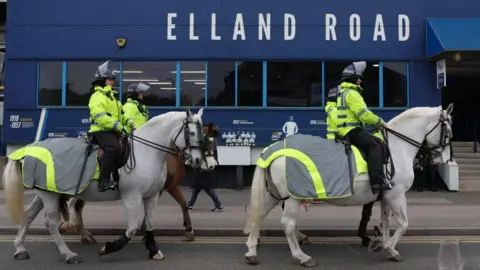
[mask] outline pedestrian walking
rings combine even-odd
[[[192,184],[192,192],[188,204],[188,210],[192,210],[197,198],[199,193],[203,190],[209,195],[212,200],[214,204],[214,208],[210,210],[213,212],[223,212],[224,208],[219,199],[214,189],[215,171],[205,172],[200,171],[196,175],[196,177]]]

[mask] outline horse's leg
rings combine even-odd
[[[301,202],[295,199],[291,198],[286,200],[282,218],[281,221],[284,227],[285,234],[287,238],[293,257],[299,260],[302,266],[311,267],[318,265],[311,257],[307,255],[301,250],[300,246],[296,237],[296,228]]]
[[[374,201],[367,204],[363,205],[362,210],[362,214],[357,233],[357,236],[361,238],[362,240],[362,245],[366,247],[368,247],[371,241],[370,237],[366,236],[366,230],[372,214],[372,209],[374,205],[375,201]]]
[[[391,241],[390,232],[390,225],[391,211],[385,199],[382,199],[381,204],[381,216],[382,234],[383,238],[382,243],[383,241],[383,245],[386,249],[390,245]]]
[[[392,261],[399,262],[403,261],[403,259],[399,252],[395,250],[395,247],[398,242],[400,238],[406,231],[408,226],[407,207],[405,193],[403,193],[388,201],[388,206],[391,210],[395,218],[398,223],[398,227],[395,232],[388,245],[385,246],[389,253],[388,260]],[[388,232],[384,227],[384,234]]]
[[[189,242],[194,240],[194,234],[191,220],[188,209],[187,202],[179,185],[175,185],[175,186],[168,190],[169,194],[175,199],[181,208],[183,216],[184,223],[183,224],[185,228],[185,236]]]
[[[142,206],[143,201],[140,194],[134,194],[123,198],[123,201],[125,208],[128,225],[126,232],[121,236],[117,240],[108,242],[100,249],[99,255],[104,255],[119,251],[129,242],[131,238],[135,233],[138,228],[140,228],[142,222],[145,216],[143,207]]]
[[[265,209],[263,217],[264,220],[272,210],[281,202],[274,198],[268,193],[266,196],[267,196],[267,201],[265,205]],[[255,254],[256,257],[256,248],[255,246],[254,248],[250,253],[250,247],[249,250],[249,254],[254,254]],[[260,245],[260,240],[258,237],[256,246]],[[250,256],[252,255],[248,255]],[[282,205],[283,207],[283,204]],[[247,246],[248,248],[248,245]]]
[[[76,225],[77,223],[75,211],[75,206],[76,202],[80,199],[76,198],[73,197],[66,201],[67,202],[63,201],[60,203],[63,203],[59,205],[60,213],[62,214],[64,221],[60,222],[59,229],[60,233],[68,232],[73,230],[74,233],[78,233],[76,231]]]
[[[59,194],[50,193],[44,192],[46,193],[39,193],[44,204],[45,208],[45,225],[55,242],[60,253],[66,257],[66,262],[69,264],[74,264],[81,263],[81,260],[78,255],[70,250],[63,239],[63,238],[59,231]]]
[[[149,252],[149,258],[153,260],[161,260],[165,258],[161,251],[157,248],[153,233],[154,233],[153,225],[151,221],[153,209],[157,204],[158,196],[153,196],[152,198],[144,199],[144,209],[146,214],[144,219],[146,228],[145,237],[146,238],[145,242],[145,246]]]
[[[23,218],[22,223],[15,238],[14,243],[16,250],[14,257],[17,260],[25,260],[30,259],[30,257],[27,250],[25,249],[24,244],[27,231],[33,221],[43,208],[44,206],[42,201],[37,194],[31,202],[27,209]]]
[[[75,226],[76,230],[76,233],[81,236],[81,242],[87,244],[92,244],[96,243],[96,241],[90,233],[85,228],[83,222],[83,209],[86,203],[87,202],[81,199],[78,199],[75,204],[74,207],[75,212],[73,214],[75,218],[76,222]]]

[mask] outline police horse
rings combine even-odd
[[[152,118],[144,125],[136,130],[134,135],[128,141],[135,164],[128,173],[124,170],[120,170],[119,191],[110,191],[98,193],[95,182],[90,182],[98,171],[96,152],[87,159],[85,169],[81,172],[77,169],[79,164],[63,158],[67,156],[72,159],[76,156],[83,157],[87,145],[83,140],[80,146],[76,138],[49,139],[22,148],[11,154],[5,169],[3,177],[7,208],[10,218],[14,224],[21,224],[14,242],[15,250],[14,259],[23,260],[31,258],[24,246],[27,229],[42,209],[45,209],[45,224],[60,252],[69,264],[81,263],[80,257],[68,248],[59,231],[59,205],[61,200],[67,200],[73,192],[71,186],[76,186],[77,179],[81,179],[81,187],[77,197],[85,201],[112,201],[121,198],[125,205],[128,226],[126,232],[115,241],[106,243],[100,250],[100,256],[119,251],[126,245],[145,219],[146,229],[146,239],[145,243],[150,259],[160,260],[165,257],[155,244],[151,219],[152,211],[158,201],[159,193],[164,187],[166,180],[166,159],[169,151],[180,151],[186,160],[187,164],[198,169],[204,162],[202,123],[203,107],[195,115],[188,109],[182,112],[169,112]],[[24,186],[35,188],[36,196],[25,211],[24,206]],[[53,146],[67,141],[72,149],[63,150]],[[48,145],[56,151],[49,151],[37,145]],[[66,179],[65,175],[73,177],[75,182],[68,185],[70,179]],[[44,156],[37,156],[35,150],[44,152]],[[45,157],[45,150],[50,157],[50,162]],[[48,191],[52,186],[56,186],[56,191]]]
[[[177,202],[182,211],[183,219],[183,225],[185,229],[185,236],[187,241],[194,241],[194,232],[188,209],[187,201],[184,196],[180,185],[184,178],[186,167],[183,157],[178,155],[169,154],[166,161],[167,173],[167,179],[164,185],[164,189],[160,192],[160,196],[165,189]],[[87,244],[92,244],[96,242],[95,238],[84,228],[82,213],[86,202],[78,198],[73,197],[68,201],[60,205],[61,214],[65,221],[60,223],[60,233],[72,231],[81,236],[81,242]],[[218,127],[214,127],[213,121],[208,125],[203,127],[203,131],[205,140],[205,159],[199,170],[204,171],[213,171],[218,164],[218,151],[217,147]],[[143,222],[141,231],[145,231],[145,223]]]
[[[286,202],[281,220],[293,257],[299,260],[302,266],[312,267],[316,265],[316,261],[302,251],[295,235],[303,236],[297,229],[297,220],[302,200],[301,195],[323,190],[323,199],[328,203],[339,206],[364,205],[375,201],[379,196],[372,194],[366,169],[366,163],[356,147],[333,142],[317,137],[310,138],[310,142],[305,143],[306,135],[295,135],[269,146],[262,154],[257,164],[252,183],[250,207],[244,233],[249,235],[246,245],[249,251],[245,254],[247,264],[258,265],[257,245],[262,222],[268,214],[282,199]],[[450,141],[453,135],[451,130],[453,103],[445,111],[440,107],[422,107],[412,108],[391,119],[384,130],[385,141],[390,154],[390,164],[394,164],[396,172],[391,180],[395,182],[393,189],[382,193],[381,204],[381,219],[383,239],[380,246],[388,252],[388,260],[393,261],[403,261],[402,255],[394,248],[402,235],[406,232],[408,225],[406,192],[411,188],[414,179],[413,162],[419,149],[423,148],[431,152],[435,164],[447,162],[451,157]],[[302,156],[301,152],[316,151],[305,160],[317,159],[318,163],[306,162],[308,168],[302,171],[298,161],[298,155]],[[391,238],[390,234],[390,220],[392,217],[400,224]],[[317,152],[322,147],[327,150],[334,148],[339,152]],[[356,178],[345,177],[344,172],[351,176],[356,169],[358,173]],[[325,176],[331,176],[341,182],[333,183]],[[312,179],[316,180],[314,184],[310,183]],[[321,144],[320,148],[314,144]]]

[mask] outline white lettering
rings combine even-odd
[[[271,15],[270,13],[266,13],[266,21],[264,15],[261,13],[259,13],[259,19],[258,38],[259,40],[263,40],[263,36],[265,35],[265,39],[268,40],[272,39],[271,38]]]
[[[216,35],[216,13],[212,13],[211,16],[211,40],[221,40],[221,37]]]
[[[243,17],[242,13],[237,13],[236,16],[235,25],[234,27],[233,40],[237,40],[237,39],[239,35],[241,36],[241,40],[246,40],[245,31],[244,26]]]
[[[194,32],[194,25],[195,27],[194,20],[194,13],[190,13],[189,16],[189,40],[199,40],[199,36],[196,36]]]
[[[168,13],[167,16],[167,40],[176,40],[176,36],[172,33],[176,26],[173,22],[173,18],[175,18],[177,17],[177,13]]]
[[[326,28],[325,37],[327,41],[332,40],[337,40],[335,29],[336,23],[336,16],[333,14],[328,13],[326,14],[325,15],[325,26]]]
[[[361,35],[361,29],[360,16],[357,14],[351,14],[349,21],[349,29],[350,39],[353,41],[357,41],[360,39]]]
[[[409,18],[407,15],[403,14],[399,14],[398,17],[398,37],[399,41],[406,41],[409,39],[410,33],[410,23]]]
[[[380,36],[382,41],[385,41],[386,39],[385,29],[384,27],[383,18],[382,14],[377,14],[376,17],[374,28],[374,30],[373,41],[377,41],[379,36]]]
[[[294,15],[292,14],[287,13],[285,14],[284,15],[284,40],[292,40],[295,38],[296,32],[296,20]]]

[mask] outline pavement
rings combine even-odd
[[[231,239],[199,239],[193,243],[183,243],[178,240],[159,240],[157,245],[165,257],[162,261],[153,261],[148,259],[148,252],[140,242],[138,237],[134,239],[122,250],[116,253],[99,257],[98,252],[103,244],[85,245],[78,243],[78,239],[67,239],[67,244],[71,250],[79,255],[83,262],[76,265],[66,265],[64,257],[60,255],[54,243],[44,237],[26,239],[30,260],[16,261],[13,258],[14,249],[9,239],[0,238],[0,270],[23,270],[27,269],[38,270],[86,269],[119,270],[140,269],[144,270],[155,269],[173,269],[177,270],[196,269],[234,270],[241,269],[303,269],[297,260],[293,259],[285,239],[266,238],[262,244],[257,250],[260,262],[259,266],[252,266],[245,264],[244,255],[246,251],[243,238]],[[404,258],[404,262],[388,262],[386,252],[370,253],[363,247],[356,242],[339,239],[332,241],[328,239],[312,239],[312,245],[302,245],[302,250],[313,258],[318,264],[314,269],[350,269],[387,270],[454,269],[480,269],[480,260],[478,253],[480,246],[480,240],[470,241],[466,239],[455,242],[437,240],[428,238],[418,241],[413,239],[403,241],[397,245],[397,249]],[[439,268],[439,263],[453,263],[457,261],[464,261],[464,268]]]
[[[480,212],[478,207],[480,192],[423,192],[411,191],[407,193],[409,226],[406,236],[435,235],[480,235]],[[250,189],[240,191],[234,190],[217,190],[219,197],[225,208],[224,212],[210,212],[214,205],[206,193],[201,192],[194,207],[190,212],[196,236],[214,237],[230,237],[243,236],[242,231],[246,218],[245,210],[250,198]],[[355,236],[361,215],[361,206],[343,207],[333,206],[326,203],[312,205],[306,208],[302,208],[299,218],[299,228],[309,236],[324,236],[328,237],[345,236]],[[118,235],[126,229],[126,222],[124,208],[121,201],[115,202],[88,202],[83,213],[84,226],[94,235]],[[153,224],[157,230],[156,235],[171,236],[182,236],[184,232],[181,210],[174,200],[168,193],[164,193],[160,199],[153,216]],[[283,228],[280,222],[282,212],[279,205],[266,219],[263,226],[263,236],[284,236]],[[4,195],[2,190],[0,196],[0,235],[16,234],[17,229],[11,225],[4,204]],[[47,234],[44,224],[44,216],[42,212],[34,221],[29,232],[30,235],[38,235]],[[379,202],[373,209],[373,215],[368,228],[379,223]],[[27,203],[35,196],[31,191],[26,191]],[[182,190],[187,198],[190,194],[190,189],[186,188]]]

